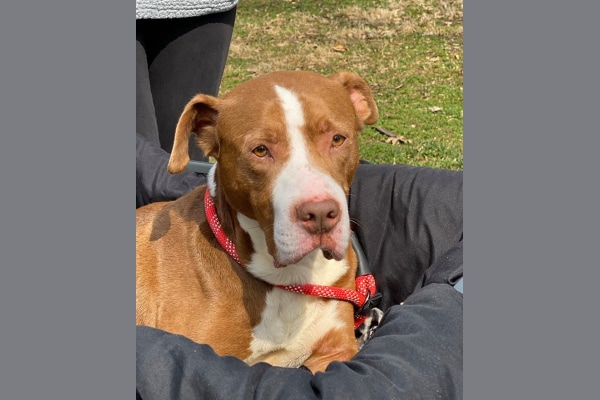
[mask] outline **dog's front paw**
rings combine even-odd
[[[363,347],[365,343],[369,340],[379,325],[383,316],[383,311],[378,308],[372,308],[366,318],[362,325],[357,329],[357,340],[359,351]]]

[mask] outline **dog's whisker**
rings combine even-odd
[[[353,225],[357,227],[362,229],[363,227],[361,223],[356,219],[350,218],[350,222],[352,226]]]

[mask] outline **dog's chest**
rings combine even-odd
[[[345,325],[339,314],[338,302],[307,295],[299,294],[275,287],[266,294],[265,305],[258,324],[252,328],[250,348],[251,355],[245,361],[250,364],[263,361],[277,366],[298,367],[311,355],[317,342],[333,329],[344,329]],[[281,268],[274,268],[273,259],[268,252],[264,233],[256,222],[239,213],[237,216],[241,226],[250,236],[255,251],[246,267],[249,272],[257,278],[273,285],[289,285],[303,283],[311,283],[321,285],[333,285],[347,272],[349,267],[345,260],[339,261],[326,259],[318,248],[314,250],[297,263]]]
[[[276,288],[267,294],[266,305],[261,315],[260,323],[254,327],[250,346],[251,356],[245,360],[250,364],[263,361],[276,365],[291,367],[299,367],[312,352],[316,342],[331,329],[343,328],[343,324],[338,315],[336,303],[311,296],[297,294],[280,289]]]

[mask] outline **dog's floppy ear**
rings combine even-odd
[[[185,170],[190,160],[189,155],[189,137],[193,131],[197,136],[197,144],[207,156],[215,156],[218,152],[218,143],[216,133],[216,125],[219,107],[219,99],[210,95],[199,94],[194,97],[186,104],[177,124],[174,138],[174,142],[167,169],[171,174],[179,173]]]
[[[379,117],[378,113],[378,109],[371,93],[370,89],[364,79],[358,75],[350,72],[342,72],[328,76],[328,77],[341,83],[348,93],[353,104],[357,115],[363,124],[371,125],[375,123]]]

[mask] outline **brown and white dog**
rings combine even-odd
[[[347,72],[326,76],[310,72],[287,71],[271,73],[239,85],[221,98],[201,94],[194,97],[185,107],[178,123],[168,170],[172,173],[182,172],[188,164],[188,138],[192,132],[196,134],[198,147],[217,160],[208,176],[208,184],[172,202],[153,203],[136,211],[136,323],[184,335],[197,342],[209,344],[219,355],[233,355],[251,364],[265,362],[279,366],[296,367],[304,365],[314,372],[324,370],[332,360],[348,360],[358,351],[354,330],[354,306],[348,302],[295,293],[277,285],[315,284],[354,290],[357,259],[350,243],[350,224],[347,203],[350,185],[359,161],[358,136],[365,124],[372,124],[378,119],[378,111],[368,86],[360,76]],[[205,209],[205,200],[215,204],[217,224],[210,228]],[[215,236],[220,234],[227,239],[221,245]]]

